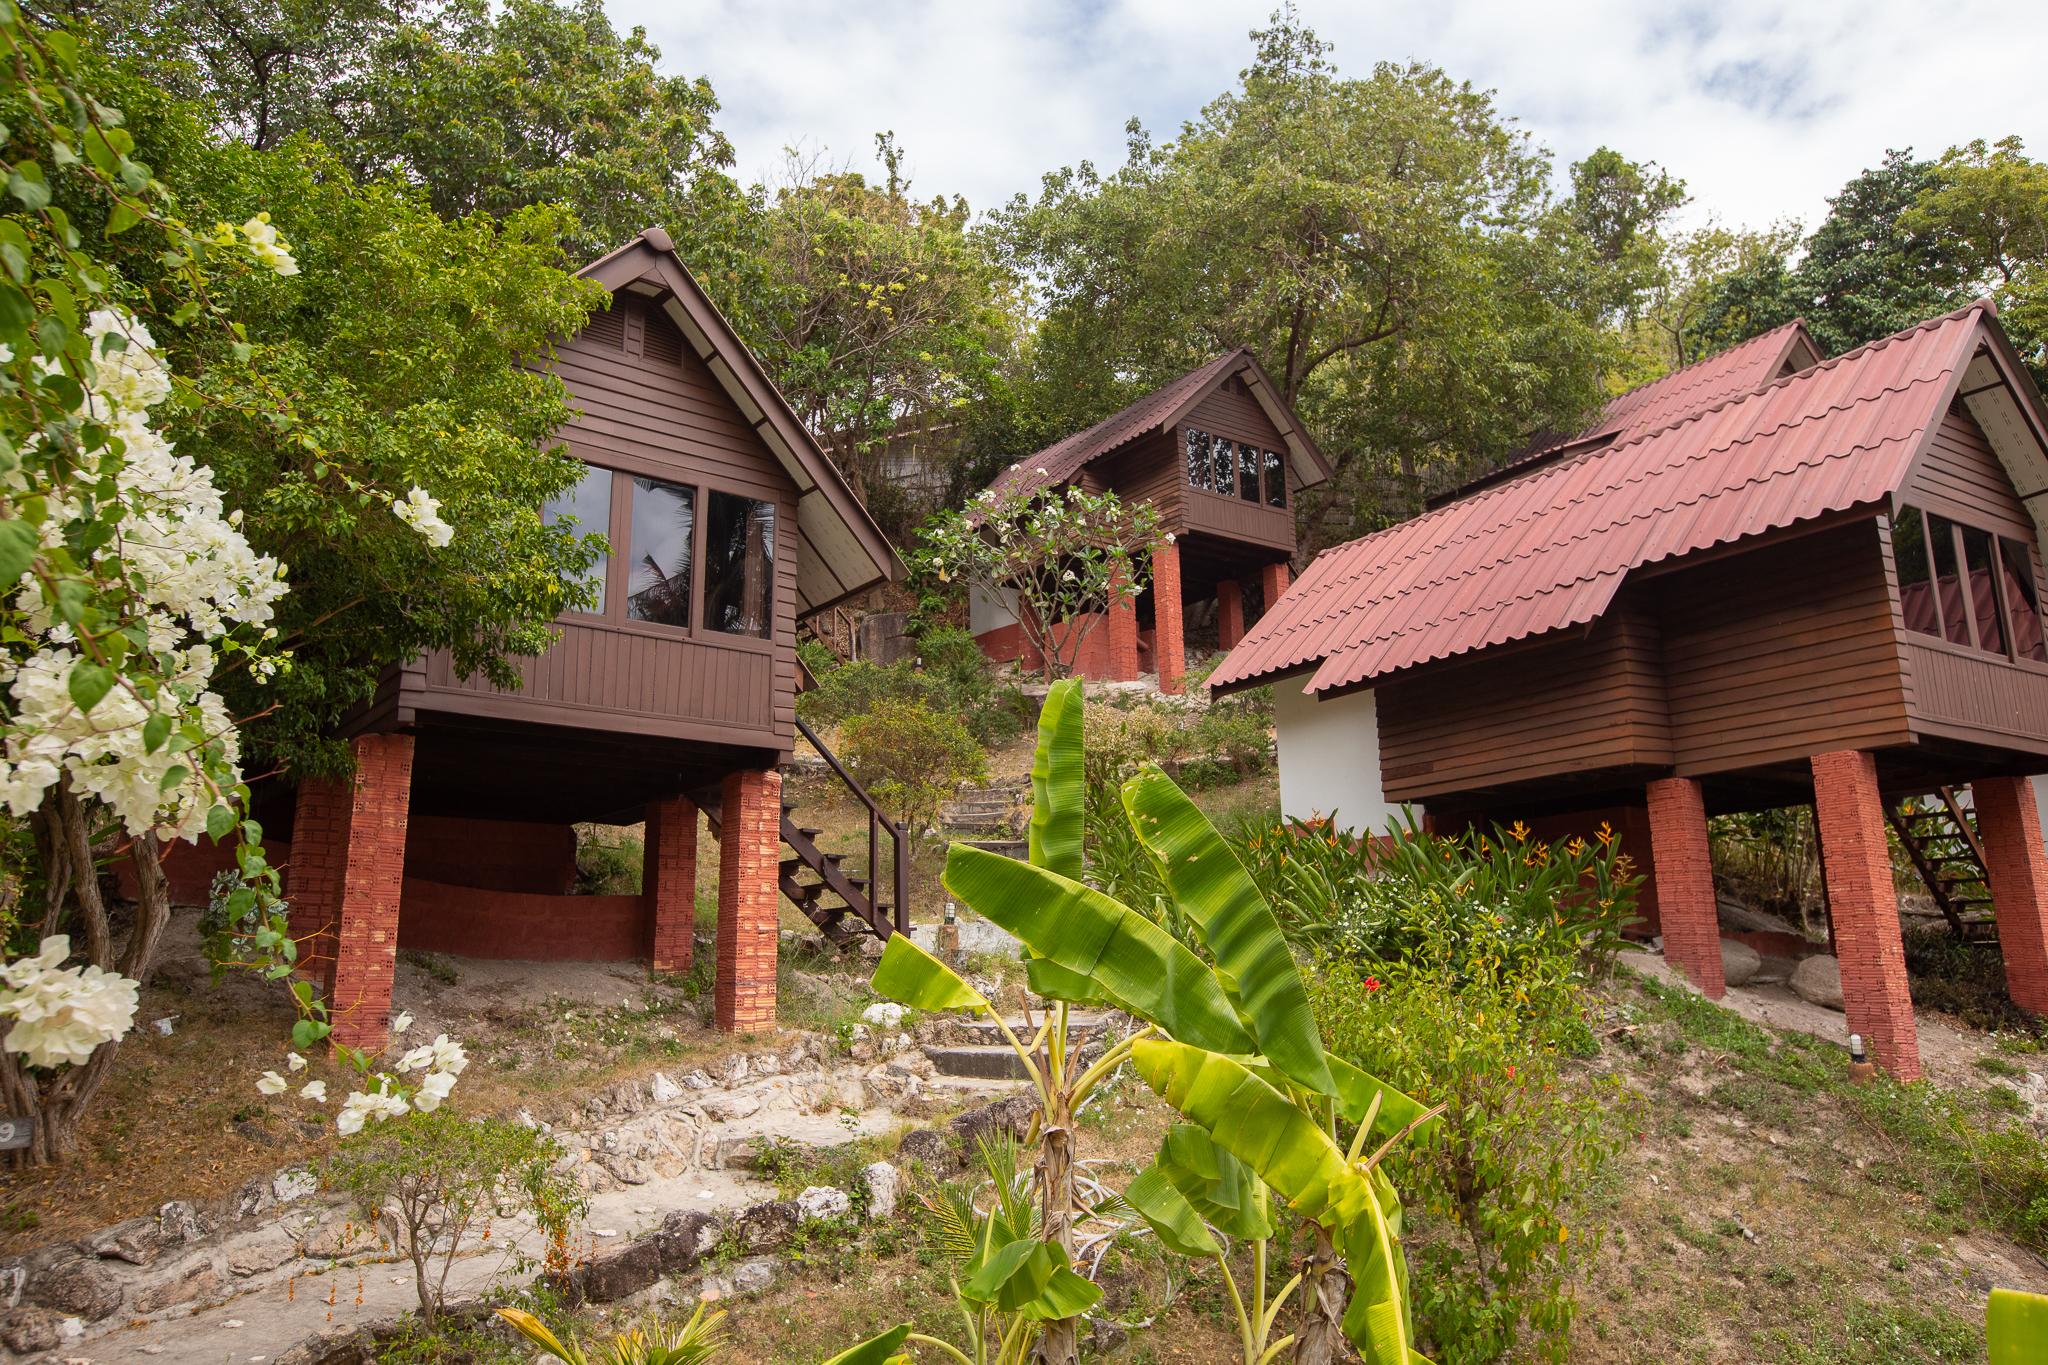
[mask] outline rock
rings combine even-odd
[[[680,1274],[692,1269],[717,1248],[722,1230],[722,1222],[715,1214],[697,1210],[678,1210],[666,1215],[655,1238],[659,1247],[662,1273],[666,1275]]]
[[[852,1201],[847,1192],[835,1187],[808,1187],[799,1194],[795,1201],[798,1212],[803,1218],[821,1221],[844,1217],[851,1212]]]
[[[716,1083],[708,1073],[701,1069],[695,1069],[685,1075],[683,1079],[683,1085],[689,1089],[697,1091],[702,1091],[714,1088]]]
[[[595,1258],[577,1272],[583,1301],[595,1303],[616,1302],[653,1285],[663,1274],[661,1247],[657,1238],[652,1237],[633,1242]]]
[[[27,1275],[26,1263],[20,1258],[9,1258],[8,1262],[0,1266],[0,1298],[4,1298],[4,1306],[10,1308],[19,1306]]]
[[[969,1150],[981,1137],[1004,1133],[1021,1139],[1028,1131],[1033,1117],[1037,1111],[1036,1098],[1028,1093],[1019,1093],[956,1116],[951,1122],[950,1128],[963,1147]]]
[[[245,1278],[274,1269],[298,1255],[298,1241],[286,1227],[274,1223],[251,1235],[235,1239],[227,1248],[228,1267],[235,1276]]]
[[[242,1120],[234,1124],[234,1131],[245,1140],[260,1146],[275,1146],[278,1139],[264,1127],[253,1120]]]
[[[209,1235],[210,1229],[206,1220],[189,1201],[171,1201],[161,1206],[157,1216],[160,1231],[167,1245],[192,1243],[202,1240]]]
[[[886,1220],[893,1216],[900,1186],[900,1175],[896,1167],[887,1162],[876,1161],[863,1168],[862,1177],[867,1193],[867,1217],[872,1220]]]
[[[1845,1010],[1839,964],[1835,957],[1823,954],[1803,958],[1794,970],[1789,983],[1792,990],[1805,1001],[1838,1011]]]
[[[119,1281],[97,1258],[90,1259],[69,1248],[30,1272],[23,1295],[31,1303],[96,1322],[114,1313],[121,1305],[123,1294]]]
[[[720,1072],[721,1078],[727,1085],[736,1084],[746,1079],[748,1074],[748,1058],[743,1054],[736,1053],[727,1059]]]
[[[272,1193],[279,1204],[291,1203],[316,1193],[320,1186],[319,1178],[305,1168],[295,1168],[278,1173],[272,1183]]]
[[[375,1365],[377,1344],[372,1334],[355,1327],[344,1327],[330,1330],[307,1337],[275,1357],[272,1365]]]
[[[714,1300],[761,1292],[771,1286],[775,1277],[776,1263],[772,1257],[755,1257],[738,1263],[725,1272],[707,1276],[700,1291],[704,1298]]]
[[[905,1134],[899,1143],[898,1156],[904,1163],[919,1163],[935,1171],[948,1171],[957,1164],[959,1150],[946,1132],[933,1129],[918,1129]]]
[[[59,1343],[59,1316],[46,1309],[31,1307],[15,1307],[0,1315],[0,1341],[13,1351],[21,1354],[55,1348]]]
[[[763,1052],[752,1056],[749,1065],[749,1074],[763,1076],[778,1074],[781,1069],[781,1057],[775,1052]]]
[[[1753,948],[1739,940],[1723,938],[1719,941],[1725,984],[1732,987],[1747,984],[1756,974],[1762,965],[1761,955]]]
[[[651,1098],[656,1105],[663,1105],[673,1103],[684,1095],[684,1089],[658,1071],[651,1080]]]
[[[236,1195],[236,1218],[251,1218],[266,1212],[276,1204],[276,1195],[269,1180],[257,1176],[247,1182]]]
[[[141,1316],[217,1294],[221,1287],[221,1278],[210,1258],[204,1255],[192,1257],[172,1270],[168,1276],[138,1291],[133,1304],[133,1311]]]
[[[732,1221],[732,1233],[741,1251],[750,1254],[779,1251],[793,1240],[802,1221],[796,1205],[793,1201],[769,1201],[745,1208]]]
[[[1106,1317],[1088,1317],[1088,1328],[1085,1340],[1089,1355],[1103,1355],[1119,1350],[1128,1342],[1129,1332],[1122,1324]]]
[[[708,1096],[703,1102],[703,1108],[706,1115],[714,1121],[726,1122],[749,1117],[761,1108],[762,1100],[758,1095],[747,1093],[732,1093]]]
[[[117,1259],[136,1266],[147,1266],[156,1259],[163,1249],[165,1242],[157,1218],[141,1217],[115,1224],[91,1235],[86,1241],[87,1249],[102,1259]]]
[[[302,1237],[300,1254],[310,1258],[334,1260],[364,1254],[380,1249],[383,1244],[377,1229],[372,1225],[359,1222],[342,1212],[330,1212],[319,1219]]]

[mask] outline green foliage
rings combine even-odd
[[[690,1319],[680,1327],[630,1330],[614,1336],[594,1348],[588,1348],[571,1336],[565,1341],[548,1328],[537,1316],[516,1308],[499,1308],[496,1315],[514,1328],[525,1339],[569,1365],[702,1365],[715,1359],[724,1344],[724,1311],[700,1302]]]
[[[445,1107],[369,1127],[345,1140],[323,1170],[326,1182],[354,1199],[366,1218],[377,1219],[388,1208],[396,1214],[402,1250],[413,1267],[422,1320],[431,1328],[443,1306],[446,1279],[464,1241],[482,1233],[486,1224],[507,1206],[530,1218],[550,1243],[550,1262],[562,1255],[571,1225],[588,1203],[577,1180],[555,1168],[564,1153],[559,1143],[531,1127],[506,1119],[460,1116]]]
[[[812,725],[836,725],[871,711],[881,702],[917,702],[959,718],[981,744],[994,745],[1009,741],[1025,729],[1028,706],[1021,692],[1012,686],[998,684],[993,668],[964,631],[939,631],[925,638],[937,640],[937,648],[928,652],[921,640],[919,657],[885,666],[861,659],[841,664],[820,644],[805,659],[818,685],[798,695],[799,713]],[[956,646],[962,637],[971,649],[971,657]]]
[[[642,893],[644,873],[644,844],[642,840],[621,836],[593,827],[578,827],[576,855],[576,893],[592,895],[633,895]]]
[[[850,770],[884,807],[894,811],[911,830],[919,832],[936,827],[940,808],[962,782],[983,780],[987,774],[986,754],[958,716],[927,707],[923,702],[885,699],[843,724],[840,743]]]
[[[2038,384],[2048,385],[2048,164],[2026,156],[2022,140],[2015,135],[1990,144],[1980,139],[1945,152],[1935,171],[1935,181],[1900,218],[1901,229],[1959,253],[1970,275],[1970,291],[1991,295],[2000,308],[2001,321]]]
[[[1807,925],[1809,911],[1821,910],[1820,866],[1810,807],[1787,807],[1774,810],[1714,816],[1708,823],[1716,885],[1751,907],[1783,916],[1797,926]]]

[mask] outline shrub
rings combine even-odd
[[[413,1266],[422,1322],[431,1330],[443,1306],[446,1278],[466,1239],[488,1232],[488,1222],[503,1210],[529,1216],[551,1244],[550,1260],[560,1261],[572,1222],[587,1205],[579,1183],[556,1168],[564,1150],[554,1139],[515,1121],[493,1118],[463,1118],[444,1108],[373,1127],[347,1138],[325,1168],[327,1183],[351,1195],[367,1220],[377,1220],[389,1206],[395,1216],[401,1249]]]
[[[865,713],[848,720],[841,731],[845,759],[855,776],[886,806],[901,812],[906,825],[915,832],[935,827],[940,808],[962,781],[982,781],[987,775],[986,755],[958,717],[931,709],[920,701],[882,700]]]
[[[966,631],[942,630],[928,633],[920,643],[921,671],[917,659],[882,665],[860,659],[840,665],[825,650],[823,660],[806,656],[817,685],[798,696],[798,710],[808,723],[836,726],[870,711],[883,701],[917,702],[958,715],[982,744],[1002,744],[1022,733],[1032,721],[1031,710],[1018,687],[998,685],[994,669]]]
[[[644,871],[644,841],[615,833],[597,826],[578,826],[575,894],[594,895],[631,895],[641,893]]]

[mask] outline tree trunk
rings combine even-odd
[[[1059,1244],[1071,1263],[1074,1254],[1073,1219],[1075,1205],[1072,1118],[1069,1108],[1066,1076],[1052,1081],[1053,1105],[1042,1117],[1038,1176],[1042,1203],[1042,1239]],[[1078,1360],[1078,1319],[1067,1318],[1048,1321],[1043,1325],[1032,1356],[1036,1365],[1075,1365]],[[1062,1058],[1070,1066],[1073,1058]]]
[[[1348,1275],[1339,1261],[1329,1231],[1318,1224],[1310,1223],[1315,1247],[1304,1270],[1292,1358],[1296,1365],[1326,1365],[1344,1359],[1348,1350],[1341,1326],[1351,1290]]]

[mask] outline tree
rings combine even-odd
[[[1637,365],[1627,378],[1631,386],[1693,363],[1783,322],[1784,293],[1760,289],[1762,282],[1788,283],[1784,263],[1800,241],[1798,224],[1787,221],[1758,232],[1710,222],[1703,227],[1673,236],[1665,244],[1659,269],[1629,329]]]
[[[1572,429],[1597,405],[1605,342],[1582,286],[1587,253],[1547,197],[1549,159],[1480,92],[1427,65],[1379,65],[1365,78],[1340,78],[1327,61],[1328,47],[1286,10],[1255,36],[1256,54],[1237,88],[1216,98],[1170,142],[1157,146],[1133,123],[1126,166],[1106,179],[1087,164],[1048,175],[1035,202],[1021,198],[997,215],[994,229],[1021,273],[1042,282],[1032,390],[1070,431],[1237,344],[1250,345],[1332,454],[1337,478],[1301,500],[1304,552],[1414,509],[1426,484],[1466,457],[1509,452],[1538,429]]]
[[[925,577],[1000,601],[1013,601],[1020,628],[1040,658],[1047,682],[1072,675],[1083,643],[1113,609],[1132,609],[1152,575],[1150,548],[1164,536],[1160,514],[1150,502],[1126,504],[1111,491],[1098,495],[1073,486],[1044,492],[986,490],[963,512],[948,509],[937,516],[921,531],[921,549],[912,556],[913,568]]]
[[[1980,140],[1948,150],[1938,164],[1933,182],[1901,217],[1901,227],[1917,235],[1945,242],[1968,267],[1967,291],[1988,294],[1999,304],[2003,324],[2040,384],[2048,385],[2048,165],[2027,157],[2022,139],[2010,136],[1992,145]]]
[[[1654,162],[1636,163],[1604,145],[1571,167],[1572,193],[1563,208],[1601,269],[1596,279],[1602,316],[1630,322],[1638,315],[1644,299],[1656,289],[1663,265],[1665,228],[1671,216],[1689,201],[1683,181],[1667,174]]]

